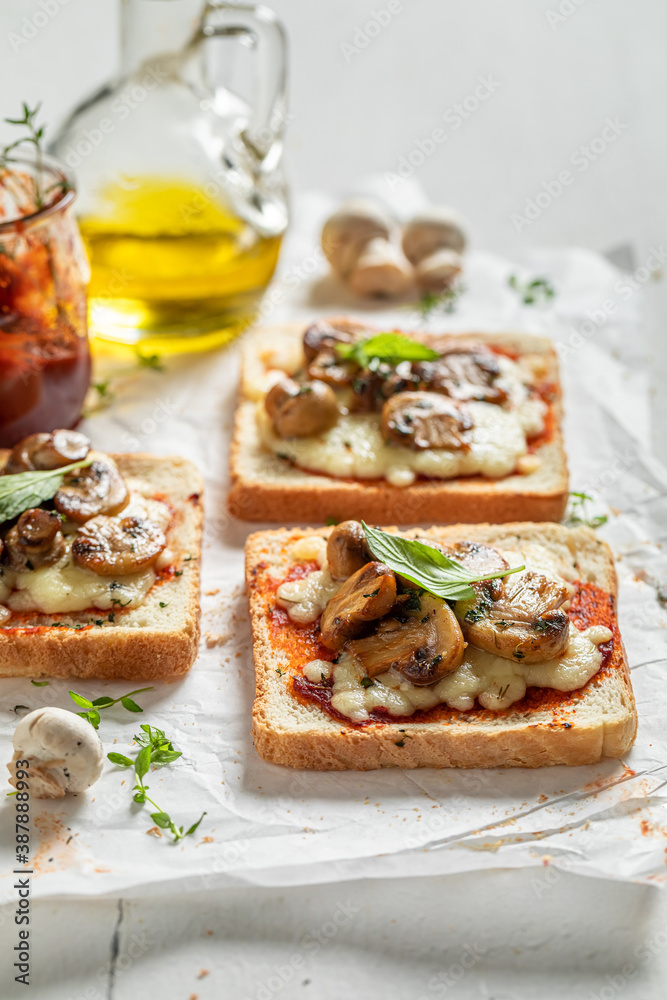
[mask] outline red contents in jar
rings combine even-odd
[[[21,248],[0,239],[0,447],[10,447],[29,434],[73,427],[78,422],[89,383],[91,366],[88,342],[85,332],[85,294],[82,286],[74,280],[75,269],[63,265],[56,239],[20,230],[20,224],[16,226],[21,243]]]
[[[49,333],[30,332],[31,321],[24,321],[19,328],[7,334],[0,329],[0,447],[10,447],[29,434],[53,430],[60,427],[71,428],[78,422],[90,379],[90,358],[87,341],[70,329],[56,330]]]

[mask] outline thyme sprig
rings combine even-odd
[[[516,274],[511,274],[508,279],[508,285],[516,291],[525,305],[544,305],[555,297],[556,291],[547,278],[542,277],[538,277],[525,281],[521,281]]]
[[[135,375],[142,369],[148,369],[158,372],[166,371],[162,356],[155,354],[143,354],[139,348],[135,348],[135,363],[130,366],[121,366],[95,381],[91,381],[90,392],[84,411],[84,416],[88,417],[110,406],[116,399],[118,392],[118,383],[125,379]]]
[[[439,293],[431,292],[424,293],[418,303],[418,312],[422,320],[426,320],[439,313],[450,314],[454,312],[461,296],[467,291],[466,285],[460,284]]]
[[[151,766],[163,766],[171,763],[182,756],[182,752],[175,749],[171,740],[167,738],[164,731],[143,723],[141,727],[142,733],[134,735],[134,740],[141,748],[134,760],[122,754],[113,752],[106,755],[113,764],[123,768],[133,767],[136,781],[133,791],[133,801],[139,804],[150,803],[156,810],[150,817],[159,828],[170,830],[174,843],[194,833],[206,814],[205,810],[198,820],[186,830],[181,826],[177,826],[171,818],[148,794],[149,787],[143,780]]]
[[[570,492],[569,497],[569,503],[564,522],[567,526],[572,527],[583,525],[595,529],[607,523],[608,519],[607,515],[591,515],[589,511],[588,504],[593,502],[593,498],[588,494],[584,492]]]
[[[22,193],[26,196],[25,183],[21,175],[11,169],[10,164],[15,161],[11,154],[22,145],[28,144],[33,146],[35,153],[35,177],[31,178],[33,191],[30,192],[38,209],[43,207],[46,193],[43,189],[43,155],[42,142],[45,132],[45,125],[37,126],[37,116],[41,108],[41,101],[32,110],[27,103],[23,101],[22,106],[23,115],[18,118],[4,118],[5,123],[25,128],[28,132],[0,149],[0,170],[11,172],[13,181],[22,189]]]

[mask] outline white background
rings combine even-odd
[[[287,25],[291,44],[291,90],[288,162],[292,188],[348,193],[364,174],[392,172],[435,128],[444,127],[448,137],[414,174],[432,199],[454,205],[467,217],[475,246],[504,251],[535,245],[581,244],[605,252],[629,243],[637,266],[667,237],[665,114],[667,7],[658,0],[567,0],[559,6],[573,12],[554,25],[557,0],[403,0],[401,11],[364,47],[365,28],[384,0],[277,0],[273,5]],[[37,906],[33,941],[54,971],[32,995],[56,1000],[87,995],[127,1000],[158,981],[166,998],[256,996],[258,987],[303,952],[302,935],[323,926],[348,898],[359,910],[325,947],[304,952],[306,967],[272,986],[270,996],[434,998],[445,995],[502,999],[542,997],[656,998],[665,995],[667,948],[659,946],[667,912],[664,895],[645,887],[590,882],[567,874],[541,892],[532,872],[500,872],[481,876],[281,891],[243,889],[202,897],[128,902],[44,903]],[[115,3],[110,0],[70,0],[17,52],[10,39],[39,8],[38,0],[3,0],[0,10],[0,114],[14,115],[21,100],[43,100],[44,117],[56,127],[68,109],[112,73],[117,56]],[[664,281],[647,287],[646,319],[654,338],[654,391],[660,393],[667,368],[662,325],[666,315]],[[534,223],[517,232],[511,218],[562,170],[570,167],[576,179]],[[442,123],[445,112],[474,92],[480,77],[490,77],[500,86],[458,130]],[[585,172],[579,172],[569,159],[601,133],[608,117],[628,126]],[[460,980],[428,982],[460,962],[464,945],[480,940],[488,950]],[[665,457],[664,424],[657,406],[653,442]],[[114,954],[123,960],[112,976],[106,966]],[[62,948],[63,937],[80,941],[79,948]]]

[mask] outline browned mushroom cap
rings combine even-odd
[[[6,474],[13,474],[27,471],[55,469],[85,459],[90,449],[90,442],[83,434],[68,430],[57,430],[49,434],[41,433],[32,435],[17,443],[11,452],[4,470]]]
[[[377,412],[381,407],[386,397],[384,393],[385,381],[392,377],[385,371],[373,371],[369,369],[358,369],[350,384],[351,390],[347,405],[351,413],[362,413]]]
[[[272,387],[265,398],[265,408],[272,422],[274,431],[282,438],[305,437],[320,433],[334,426],[338,419],[339,413],[337,400],[332,388],[318,380],[300,384],[287,377]]]
[[[70,520],[81,524],[98,515],[115,515],[124,509],[129,501],[129,492],[122,476],[111,457],[99,455],[89,466],[66,473],[61,486],[55,494],[54,503],[57,510]]]
[[[475,646],[501,657],[517,661],[542,662],[563,655],[569,640],[569,618],[560,608],[571,594],[565,583],[551,580],[539,573],[528,571],[500,579],[472,584],[476,598],[456,602],[455,611],[466,639]],[[509,568],[502,554],[491,547],[472,542],[463,541],[444,551],[479,576]]]
[[[274,421],[281,408],[288,400],[298,395],[299,384],[290,378],[285,377],[271,387],[265,397],[264,402],[265,410],[272,421]]]
[[[58,512],[35,508],[23,512],[16,523],[6,535],[2,560],[12,569],[18,572],[34,569],[57,562],[65,553],[65,541],[60,529],[62,522]]]
[[[385,438],[398,444],[415,449],[438,448],[456,450],[465,449],[469,447],[464,435],[474,424],[471,414],[465,407],[444,396],[429,392],[405,392],[394,395],[384,403],[381,416],[382,427]]]
[[[36,469],[32,462],[32,456],[34,449],[45,444],[50,438],[49,434],[42,433],[32,435],[18,442],[11,451],[4,469],[4,474],[16,474]]]
[[[393,571],[384,564],[377,562],[369,562],[350,577],[334,597],[329,600],[322,615],[320,624],[321,640],[329,649],[342,649],[346,642],[361,633],[369,622],[379,619],[389,612],[396,599],[396,581]]]
[[[368,547],[362,525],[359,521],[349,520],[341,523],[334,527],[329,536],[327,543],[327,560],[330,573],[335,579],[346,579],[356,572],[373,559],[372,555]]]
[[[321,351],[308,366],[307,370],[308,378],[321,381],[335,388],[342,388],[350,385],[359,369],[356,364],[342,360],[335,349]]]
[[[395,365],[385,362],[374,362],[372,368],[359,369],[351,384],[352,393],[348,405],[350,412],[375,412],[380,411],[386,400],[399,393],[420,390],[420,379],[412,373],[412,367],[410,362],[405,361]]]
[[[502,373],[497,359],[492,353],[465,349],[449,350],[434,362],[414,362],[412,369],[421,389],[442,393],[458,400],[480,400],[499,405],[506,401],[507,395],[504,389],[494,383]]]
[[[448,556],[454,559],[476,576],[483,576],[509,569],[509,564],[499,551],[490,546],[481,543],[462,540],[450,546],[446,546],[428,539],[419,539],[426,544],[430,544],[439,549]],[[505,581],[503,577],[472,584],[474,590],[480,600],[489,601],[497,600],[503,592]]]
[[[340,387],[349,385],[358,366],[352,363],[343,361],[336,350],[337,345],[351,343],[358,338],[358,334],[347,328],[342,323],[340,328],[326,321],[322,321],[308,327],[304,334],[303,343],[308,375],[312,379],[320,380],[334,387]]]
[[[312,362],[323,351],[333,351],[338,343],[351,343],[358,338],[350,329],[346,329],[344,325],[336,326],[327,321],[321,321],[307,327],[303,336],[304,355],[307,363]]]
[[[137,517],[116,518],[98,515],[79,528],[71,549],[74,563],[101,576],[122,576],[136,573],[151,566],[166,546],[166,539],[162,530],[148,519]]]
[[[424,543],[433,545],[466,567],[470,572],[480,576],[486,575],[508,569],[509,564],[500,551],[490,546],[466,540],[461,540],[453,545],[443,546],[428,539],[421,539]]]
[[[384,673],[392,667],[402,673],[405,678],[415,685],[430,685],[452,672],[461,664],[466,644],[455,615],[445,601],[425,594],[420,600],[421,609],[403,618],[389,617],[380,622],[374,635],[348,642],[344,649],[359,659],[369,678]]]
[[[547,578],[541,574],[528,571],[505,580],[496,599],[491,599],[475,585],[477,596],[469,601],[457,601],[456,612],[465,636],[472,644],[497,656],[516,661],[543,662],[559,657],[565,652],[569,639],[569,617],[559,608],[571,595],[566,585]]]

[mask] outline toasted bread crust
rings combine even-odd
[[[498,480],[470,477],[447,480],[420,480],[410,487],[397,488],[384,481],[345,480],[291,468],[263,450],[256,431],[253,402],[241,399],[236,413],[230,459],[231,486],[228,498],[229,513],[242,520],[286,523],[303,522],[317,523],[328,519],[364,518],[380,523],[502,523],[515,520],[558,521],[564,514],[568,497],[568,471],[561,427],[562,411],[557,356],[548,339],[524,334],[475,334],[419,337],[426,342],[438,345],[460,339],[493,344],[523,355],[539,357],[545,366],[545,379],[556,387],[553,402],[554,423],[552,439],[535,450],[541,466],[535,473],[509,476]],[[285,339],[293,341],[300,334],[301,326],[291,325],[261,329],[247,340],[244,350],[244,371],[242,384],[247,384],[250,371],[257,366],[260,345]]]
[[[174,554],[180,575],[157,581],[140,606],[116,613],[113,624],[107,621],[108,612],[98,611],[35,616],[35,622],[0,628],[0,676],[53,677],[141,680],[165,680],[188,671],[197,656],[200,630],[200,558],[203,511],[202,503],[203,483],[200,473],[192,463],[177,457],[158,457],[146,454],[114,454],[113,457],[124,477],[144,483],[147,492],[164,495],[175,510],[174,523],[168,533],[168,546]],[[106,621],[102,628],[94,625],[79,630],[49,627],[48,621],[59,621],[72,625],[96,616]]]
[[[276,668],[288,666],[272,646],[263,593],[254,585],[255,567],[267,560],[277,567],[288,566],[287,547],[297,538],[313,533],[326,536],[330,528],[265,531],[250,536],[246,549],[246,564],[256,677],[256,695],[253,713],[253,735],[257,751],[265,760],[291,767],[321,770],[366,770],[384,767],[536,767],[559,764],[582,765],[625,754],[636,737],[637,713],[624,649],[615,669],[596,686],[590,681],[581,698],[554,714],[549,711],[506,711],[501,718],[471,719],[458,712],[452,722],[379,723],[360,727],[332,718],[313,704],[301,704],[291,693]],[[558,524],[517,523],[498,528],[491,525],[459,525],[429,529],[426,535],[444,541],[460,538],[509,544],[518,537],[546,544],[588,579],[616,597],[617,581],[610,549],[587,528],[568,529]]]

